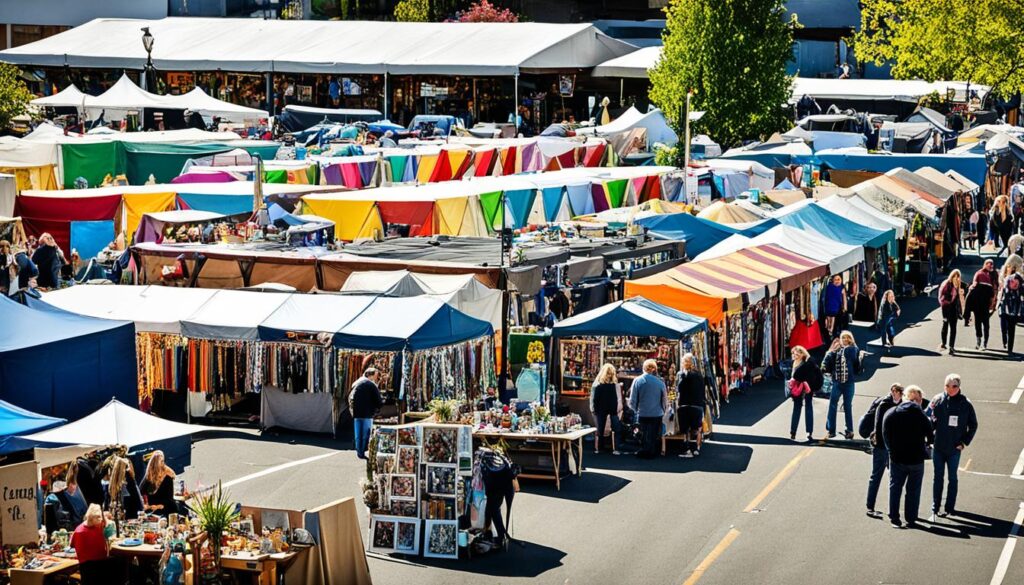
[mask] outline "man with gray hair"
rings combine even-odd
[[[706,394],[704,378],[696,368],[696,359],[692,353],[686,353],[682,359],[682,368],[678,375],[676,409],[676,416],[678,417],[679,431],[684,437],[684,447],[680,457],[688,458],[698,456],[701,443],[701,437],[706,401]],[[690,440],[691,435],[695,437],[692,449]]]
[[[916,527],[924,470],[924,462],[927,457],[927,443],[931,442],[933,434],[931,424],[921,407],[923,397],[921,389],[916,386],[907,386],[904,392],[905,400],[897,406],[889,410],[883,418],[882,427],[883,438],[890,457],[889,512],[890,523],[895,528],[905,528],[901,522],[899,507],[905,486],[906,494],[904,510],[908,528]]]
[[[643,363],[643,374],[634,379],[630,389],[628,405],[635,414],[641,431],[641,448],[637,453],[638,458],[654,458],[658,451],[663,416],[668,407],[668,400],[666,384],[657,375],[658,365],[656,360],[650,358]]]
[[[932,400],[927,413],[931,418],[935,431],[935,439],[932,457],[934,472],[932,512],[932,522],[936,516],[943,517],[954,513],[958,491],[958,479],[957,475],[962,452],[972,441],[977,431],[978,423],[974,407],[961,391],[961,378],[958,374],[952,373],[945,377],[944,392],[938,395]],[[945,506],[941,506],[946,473],[948,473],[948,485]]]

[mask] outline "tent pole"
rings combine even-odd
[[[515,135],[518,135],[519,124],[520,126],[518,111],[519,104],[518,93],[518,86],[519,74],[518,72],[514,74],[514,99],[512,117],[513,123],[515,127]]]
[[[390,120],[388,105],[388,80],[389,76],[387,70],[384,73],[383,94],[383,115],[385,120]]]
[[[271,116],[277,115],[274,109],[273,82],[272,77],[273,77],[271,72],[265,73],[267,109]]]
[[[620,95],[619,104],[620,108],[624,108],[624,78],[620,78]]]

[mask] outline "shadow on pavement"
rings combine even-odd
[[[788,399],[783,392],[784,384],[782,380],[773,379],[760,382],[741,394],[732,396],[729,403],[721,406],[720,417],[714,421],[716,425],[743,426],[753,426]]]
[[[667,456],[651,459],[639,459],[633,455],[629,455],[596,457],[590,460],[588,465],[596,469],[666,473],[689,473],[694,472],[717,473],[743,473],[747,469],[753,450],[749,447],[713,441],[705,442],[702,447],[700,457],[685,459],[678,457],[683,442],[674,440],[667,442]],[[565,481],[563,481],[563,491],[565,491]],[[596,458],[598,463],[594,464]]]
[[[632,482],[628,479],[595,471],[594,469],[585,469],[580,477],[571,476],[563,478],[561,482],[561,490],[557,490],[553,482],[520,478],[519,482],[522,490],[528,494],[587,503],[597,504],[603,499],[621,490]],[[623,455],[616,458],[625,457],[632,458],[632,456]],[[597,468],[608,468],[600,464]]]
[[[457,560],[425,558],[417,558],[415,562],[419,566],[447,569],[453,571],[496,577],[521,578],[535,578],[546,572],[562,566],[566,553],[556,549],[535,543],[515,539],[513,533],[513,540],[507,551],[492,552],[483,556]],[[513,523],[515,514],[513,509]]]

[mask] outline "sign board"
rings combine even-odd
[[[38,469],[37,462],[31,461],[12,465],[0,467],[0,530],[2,534],[0,541],[6,546],[18,546],[39,542],[39,527],[37,515],[38,506],[37,501]]]
[[[685,199],[687,203],[692,205],[697,202],[698,188],[698,178],[692,171],[688,170],[686,171],[685,188]]]

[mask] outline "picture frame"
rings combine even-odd
[[[401,475],[396,475],[390,476],[390,497],[391,501],[415,501],[417,496],[416,481],[416,476],[411,474]]]
[[[460,474],[472,474],[472,456],[460,455],[459,460],[459,464],[458,468]]]
[[[458,559],[458,520],[425,520],[426,537],[424,545],[423,556],[431,558],[437,558]]]
[[[395,455],[377,455],[376,464],[376,474],[392,474],[396,472],[397,468]]]
[[[396,429],[390,428],[380,428],[377,433],[376,454],[395,454],[397,446],[397,436]]]
[[[397,518],[381,516],[372,516],[369,537],[369,550],[374,552],[385,553],[395,552],[395,542]]]
[[[427,477],[426,492],[433,496],[455,497],[457,490],[457,484],[459,480],[457,467],[453,465],[433,465],[427,464]]]
[[[427,463],[439,463],[450,464],[457,463],[457,455],[460,427],[439,427],[435,426],[423,428],[423,447],[424,455],[423,460]]]
[[[411,501],[398,500],[390,502],[389,513],[393,516],[407,518],[418,518],[419,514],[419,503],[416,501]]]
[[[576,83],[576,76],[572,74],[564,74],[558,76],[558,87],[560,96],[565,97],[573,97]]]
[[[397,442],[399,446],[418,446],[420,441],[418,425],[413,427],[409,427],[399,428],[397,431],[398,435]]]
[[[414,520],[400,520],[396,521],[394,542],[395,546],[394,551],[398,553],[414,555],[418,555],[420,550],[420,530],[421,522],[418,519]]]
[[[398,449],[396,474],[408,474],[415,475],[420,462],[420,448],[417,446],[410,446],[400,445]]]
[[[459,447],[458,452],[460,456],[471,456],[473,451],[472,446],[472,430],[468,427],[464,426],[459,428]]]

